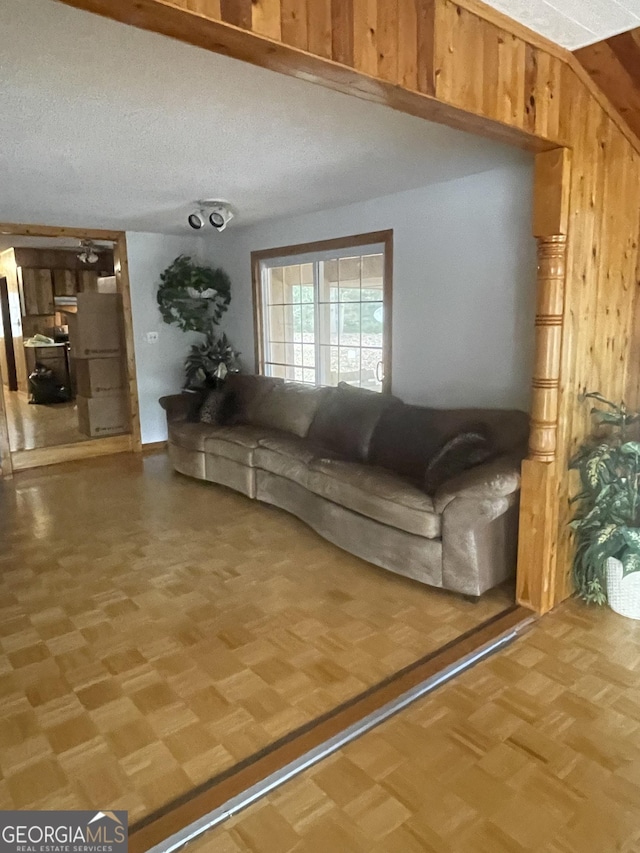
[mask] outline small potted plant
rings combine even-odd
[[[186,388],[217,388],[229,372],[237,372],[239,352],[233,349],[225,333],[217,338],[214,325],[212,325],[202,343],[192,345],[185,362]]]
[[[596,400],[601,406],[590,410],[597,424],[595,432],[582,446],[569,466],[580,473],[582,489],[573,499],[577,509],[571,525],[576,537],[576,550],[573,565],[573,578],[578,593],[585,601],[601,605],[607,602],[617,613],[640,620],[640,506],[639,491],[640,469],[640,442],[632,439],[629,427],[640,420],[640,414],[628,410],[624,403],[615,404],[597,393],[589,393],[584,398]]]

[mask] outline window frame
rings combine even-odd
[[[390,394],[392,387],[392,336],[393,248],[393,229],[388,229],[326,240],[296,244],[251,252],[253,313],[255,356],[255,370],[257,374],[264,375],[265,358],[264,315],[262,297],[262,266],[263,262],[281,258],[293,259],[297,256],[323,253],[329,251],[341,251],[378,244],[382,244],[384,248],[383,317],[383,340],[382,357],[383,367],[382,394]]]

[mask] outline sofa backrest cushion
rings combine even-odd
[[[275,387],[283,384],[283,380],[279,378],[261,376],[257,375],[230,374],[225,378],[224,389],[224,398],[218,418],[219,423],[226,424],[250,423],[255,409],[259,404],[262,398],[269,394]]]
[[[354,387],[345,383],[341,383],[325,397],[319,408],[309,431],[308,439],[320,448],[347,460],[366,461],[369,455],[371,442],[377,423],[384,412],[402,405],[398,398],[389,395]]]
[[[463,432],[477,430],[480,426],[487,431],[496,455],[511,454],[525,456],[529,430],[529,417],[526,413],[516,410],[482,409],[435,409],[404,404],[385,412],[379,420],[373,437],[368,461],[389,469],[418,483],[422,484],[429,461],[452,439]]]
[[[332,390],[328,388],[317,388],[307,385],[296,383],[286,383],[273,387],[269,393],[260,397],[250,414],[250,423],[276,429],[305,438],[319,408],[323,401]]]

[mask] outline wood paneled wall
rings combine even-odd
[[[567,218],[566,272],[558,402],[557,449],[547,469],[525,474],[530,516],[522,521],[538,525],[534,541],[545,553],[529,553],[520,568],[522,600],[541,611],[549,608],[568,594],[571,546],[568,533],[570,481],[566,471],[568,459],[589,426],[588,410],[577,398],[583,390],[597,390],[616,400],[625,397],[633,405],[638,403],[637,343],[634,338],[640,202],[640,161],[638,141],[571,55],[475,0],[213,0],[61,0],[67,3],[254,63],[298,76],[417,115],[538,151],[560,148],[573,149],[569,185],[563,196]]]
[[[14,249],[9,249],[0,253],[0,276],[6,276],[13,333],[13,341],[15,356],[18,387],[19,391],[28,392],[28,380],[26,362],[24,355],[22,327],[20,290],[18,276],[18,271]],[[20,335],[15,333],[20,329]]]

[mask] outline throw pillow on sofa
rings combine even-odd
[[[481,425],[474,429],[462,432],[446,441],[430,460],[426,468],[423,487],[426,493],[433,496],[444,483],[468,470],[489,460],[495,455],[495,446],[488,430]]]
[[[377,424],[383,412],[393,407],[403,405],[399,399],[390,395],[351,386],[342,381],[325,399],[319,408],[309,431],[308,438],[321,449],[344,459],[363,462],[367,461],[372,437]]]
[[[225,396],[223,390],[209,390],[200,407],[199,416],[200,422],[208,424],[217,424],[221,423],[221,414],[223,409]]]

